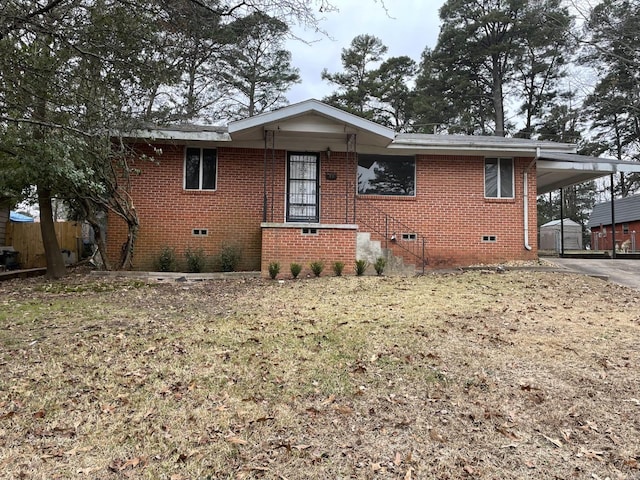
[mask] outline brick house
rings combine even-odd
[[[235,245],[242,251],[238,269],[267,271],[270,262],[280,262],[282,272],[288,275],[289,263],[325,262],[327,273],[332,262],[343,261],[346,274],[354,271],[355,258],[373,259],[383,254],[419,269],[536,259],[536,194],[604,175],[612,170],[587,167],[572,145],[520,139],[418,134],[397,134],[390,129],[311,99],[276,111],[230,123],[226,128],[193,126],[150,129],[129,134],[127,141],[140,152],[155,159],[135,163],[141,174],[134,179],[131,195],[141,223],[134,254],[134,269],[150,270],[164,245],[174,247],[179,255],[187,249],[202,248],[208,256],[218,254],[224,245]],[[125,225],[112,215],[108,220],[107,241],[110,253],[116,259],[126,234]]]
[[[603,202],[595,205],[586,226],[591,229],[591,244],[593,250],[611,250],[613,246],[613,229],[615,229],[615,236],[616,250],[635,252],[639,249],[636,240],[637,236],[640,232],[640,194],[619,199],[614,201],[615,226],[612,225],[612,209],[611,202]]]

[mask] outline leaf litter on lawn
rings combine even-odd
[[[633,478],[639,476],[640,445],[639,368],[640,303],[635,291],[590,278],[565,274],[521,271],[500,274],[473,272],[415,277],[337,277],[279,282],[255,279],[153,284],[128,280],[100,280],[80,275],[51,284],[41,279],[0,283],[3,308],[0,317],[0,468],[10,478],[274,478],[299,479],[306,478]]]

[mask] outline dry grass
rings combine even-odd
[[[280,282],[243,280],[148,285],[129,281],[99,281],[81,275],[53,285],[40,280],[0,283],[0,471],[5,478],[32,479],[78,478],[253,479],[397,478],[406,479],[640,478],[640,303],[637,292],[590,278],[553,273],[513,272],[499,274],[471,272],[417,278],[349,277]]]

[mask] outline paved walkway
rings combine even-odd
[[[640,260],[606,259],[586,259],[564,258],[546,258],[544,259],[566,269],[572,271],[602,278],[618,284],[640,290]]]

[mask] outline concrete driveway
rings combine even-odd
[[[560,267],[572,271],[602,278],[618,284],[640,290],[640,260],[604,259],[587,259],[565,258],[546,258],[544,259],[555,264]]]

